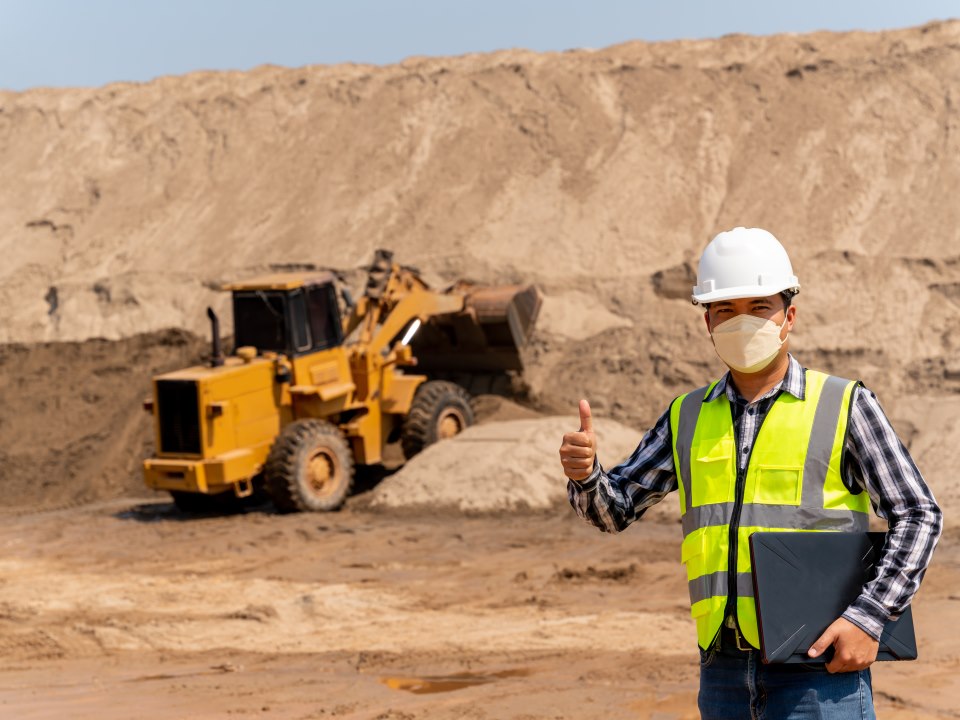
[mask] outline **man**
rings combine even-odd
[[[718,355],[730,370],[719,380],[674,400],[626,461],[606,472],[596,460],[596,443],[588,401],[580,400],[580,431],[565,434],[560,450],[570,501],[579,516],[606,532],[620,532],[671,491],[678,490],[684,534],[681,557],[686,566],[701,655],[700,711],[703,718],[874,718],[869,667],[876,658],[882,625],[904,611],[918,588],[942,529],[941,513],[927,485],[875,399],[862,384],[804,369],[787,351],[798,310],[791,303],[800,286],[784,247],[766,230],[739,227],[715,236],[702,255],[692,299],[705,307],[704,320]],[[809,655],[816,658],[833,646],[834,655],[827,664],[765,665],[759,659],[759,639],[746,542],[753,531],[775,529],[865,531],[871,506],[890,525],[877,576],[863,587],[859,596],[810,648]]]

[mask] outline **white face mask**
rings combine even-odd
[[[780,339],[780,333],[783,325],[779,326],[773,321],[746,314],[741,314],[723,322],[713,329],[712,336],[716,351],[721,360],[731,368],[744,373],[752,373],[760,371],[773,361],[785,341]]]

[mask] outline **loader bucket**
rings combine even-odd
[[[424,324],[411,344],[421,370],[430,371],[498,372],[509,370],[522,370],[521,348],[527,343],[538,315],[541,303],[541,293],[535,285],[492,286],[488,287],[460,284],[447,291],[464,294],[465,298],[464,310],[460,313],[436,316]]]

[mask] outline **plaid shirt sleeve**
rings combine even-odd
[[[674,466],[669,408],[646,434],[629,458],[607,472],[596,462],[592,475],[580,482],[568,480],[568,498],[578,516],[605,532],[617,533],[642,516],[645,510],[658,502],[667,494],[678,487]]]
[[[942,530],[942,514],[932,493],[907,450],[899,439],[873,393],[859,386],[852,408],[843,464],[844,476],[868,492],[876,514],[888,521],[889,530],[876,577],[864,586],[860,595],[844,613],[843,617],[857,625],[875,639],[879,639],[885,621],[898,617],[909,605],[920,584]]]

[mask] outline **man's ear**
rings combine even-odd
[[[709,315],[709,310],[704,310],[704,320],[709,334],[712,332]]]
[[[788,325],[788,330],[792,330],[794,325],[796,321],[796,316],[797,310],[795,306],[791,305],[786,311],[786,318]]]

